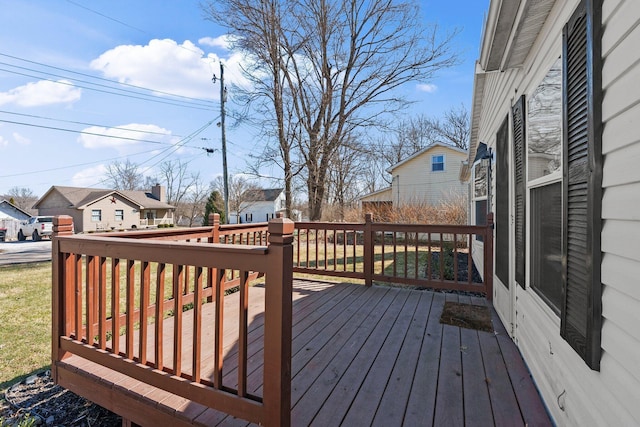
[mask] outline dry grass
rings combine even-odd
[[[452,195],[442,200],[438,205],[432,205],[422,201],[411,201],[399,206],[395,206],[390,209],[383,207],[372,212],[363,212],[361,208],[351,208],[345,211],[345,221],[350,222],[363,222],[365,213],[372,213],[374,221],[378,222],[422,224],[440,224],[463,225],[467,225],[467,205],[466,200],[463,196],[457,195]]]

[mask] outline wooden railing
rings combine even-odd
[[[66,357],[74,354],[143,382],[215,409],[255,423],[274,426],[290,425],[290,399],[292,248],[294,224],[286,219],[273,220],[268,224],[269,246],[219,244],[227,236],[239,235],[239,231],[217,225],[192,229],[74,235],[71,217],[54,218],[53,266],[52,373],[55,380],[59,380],[57,372]],[[263,396],[249,394],[247,384],[247,302],[248,284],[252,273],[265,274],[264,359]],[[224,333],[223,301],[228,280],[228,271],[237,272],[230,277],[238,278],[240,297],[238,335],[237,385],[223,383]],[[213,346],[203,347],[202,300],[216,301]],[[206,358],[214,359],[213,372],[202,372],[202,361]],[[173,335],[168,338],[163,334],[166,317],[172,322]],[[191,321],[189,338],[183,338],[183,324],[188,317]],[[184,308],[192,308],[187,318]]]
[[[429,288],[484,293],[488,299],[492,299],[493,231],[493,214],[489,214],[487,225],[479,226],[373,223],[371,215],[366,215],[364,223],[339,223],[295,222],[296,238],[294,244],[294,272],[361,279],[369,286],[375,281]],[[482,260],[481,271],[477,271],[474,262],[474,252],[476,259]]]
[[[263,425],[286,426],[290,424],[292,302],[292,272],[346,277],[363,280],[368,286],[377,281],[429,288],[480,292],[492,298],[493,232],[493,215],[489,213],[487,226],[419,225],[374,223],[368,214],[364,223],[329,223],[293,222],[280,218],[267,223],[242,225],[220,225],[217,215],[210,218],[213,226],[80,235],[73,235],[71,217],[54,218],[53,257],[53,297],[52,374],[58,382],[57,368],[68,355],[74,354],[127,375],[138,380],[234,416]],[[262,396],[249,394],[247,384],[247,302],[248,282],[265,274],[264,369]],[[222,302],[227,288],[239,287],[240,299],[237,341],[237,380],[232,384],[223,383],[224,324],[222,304],[216,304],[214,345],[203,346],[202,301]],[[202,372],[202,358],[214,359],[214,372]],[[483,281],[474,266],[474,256],[483,260]],[[164,337],[165,319],[172,323],[173,336]],[[181,334],[186,318],[193,333],[186,338]],[[171,344],[168,352],[162,344]]]

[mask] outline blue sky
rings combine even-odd
[[[110,162],[128,160],[139,165],[152,175],[162,161],[181,159],[208,182],[223,173],[220,151],[208,155],[204,148],[220,149],[220,130],[216,125],[219,115],[219,86],[211,81],[212,74],[219,74],[219,59],[225,61],[225,80],[242,84],[239,67],[241,56],[225,49],[223,29],[204,19],[197,1],[187,0],[94,0],[0,0],[0,195],[15,186],[29,188],[39,197],[52,185],[104,187],[104,169]],[[437,116],[451,107],[463,104],[470,110],[474,64],[477,57],[483,21],[490,0],[422,0],[423,14],[427,22],[436,23],[445,31],[458,27],[461,31],[454,43],[464,59],[459,66],[441,72],[426,86],[414,86],[405,88],[415,102],[410,112]],[[264,141],[255,128],[246,123],[227,130],[229,171],[232,175],[245,171],[249,153],[261,151],[256,147]],[[116,82],[125,82],[130,86],[119,86]],[[227,105],[232,114],[234,105]]]

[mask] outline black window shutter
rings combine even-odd
[[[495,170],[496,188],[495,195],[496,203],[495,210],[496,214],[495,221],[495,233],[496,237],[495,244],[496,251],[495,262],[495,269],[496,275],[505,286],[509,287],[509,265],[510,261],[509,246],[509,159],[509,121],[507,116],[504,120],[497,133],[496,138],[496,155]]]
[[[563,144],[563,301],[561,320],[561,335],[585,361],[591,369],[599,370],[601,350],[601,256],[600,241],[601,223],[602,173],[601,134],[601,30],[601,0],[588,0],[581,3],[565,27],[563,33],[563,125],[564,129]]]
[[[515,232],[515,281],[525,288],[525,269],[526,225],[525,221],[526,207],[526,161],[525,138],[525,99],[523,94],[512,108],[513,132],[514,154],[514,168],[515,202],[514,222]]]

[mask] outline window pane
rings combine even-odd
[[[475,225],[486,225],[487,215],[487,200],[485,199],[483,200],[479,200],[475,202]],[[483,241],[483,237],[480,235],[476,235],[476,241]]]
[[[122,210],[116,210],[115,213],[115,220],[118,221],[123,221],[124,217],[124,211]]]
[[[529,98],[527,119],[528,127],[527,139],[528,157],[528,179],[533,180],[560,170],[561,164],[561,133],[562,111],[562,74],[561,59],[557,59],[542,81],[536,88]]]
[[[483,167],[481,163],[478,163],[474,169],[474,197],[483,197],[487,195],[487,167]]]
[[[562,189],[560,181],[549,185],[531,189],[531,284],[558,313],[562,302],[562,284],[561,263],[562,249],[561,245],[562,239]]]
[[[444,171],[444,155],[435,155],[433,156],[432,157],[432,171]]]
[[[101,210],[92,210],[92,221],[97,222],[101,221]]]

